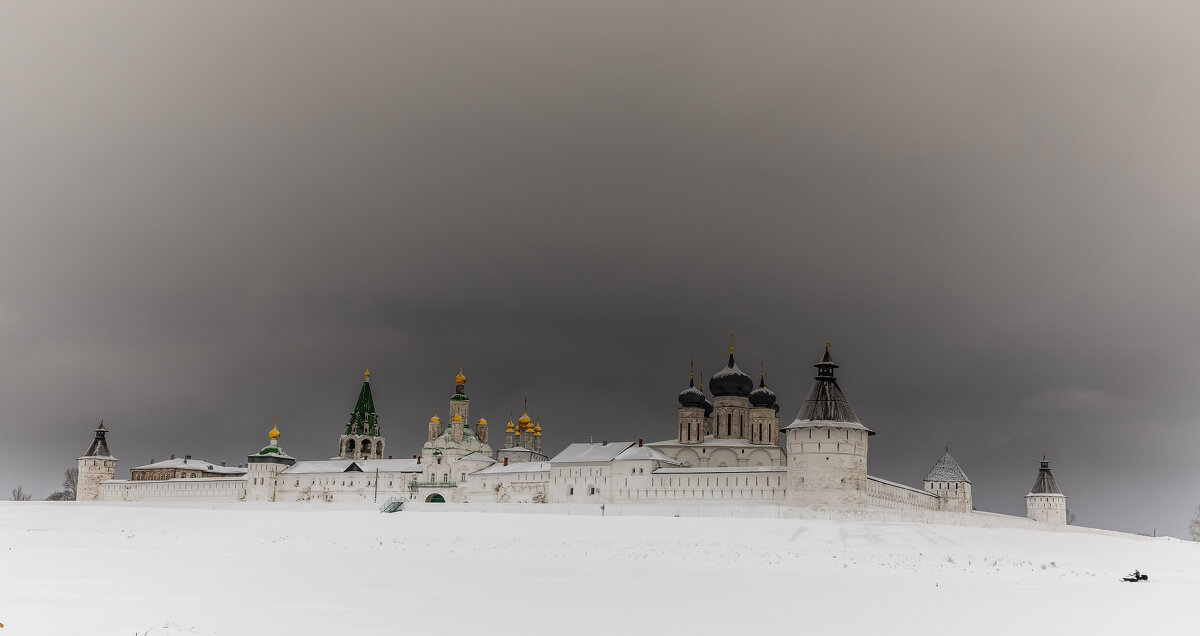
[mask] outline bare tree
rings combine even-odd
[[[48,501],[72,501],[76,500],[76,491],[78,475],[78,468],[70,468],[64,472],[64,480],[62,486],[62,490],[51,493],[47,498]]]
[[[31,495],[24,492],[23,490],[23,486],[19,486],[13,489],[11,499],[13,501],[28,501],[31,499]]]
[[[1195,511],[1195,515],[1191,521],[1189,527],[1190,534],[1193,541],[1200,541],[1200,505],[1198,505]]]
[[[1068,508],[1066,511],[1067,514],[1066,519],[1066,523],[1069,525],[1074,525],[1075,521],[1075,514]]]

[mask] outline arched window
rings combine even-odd
[[[346,441],[346,454],[353,454],[355,451],[355,440],[351,439]]]
[[[361,452],[364,454],[370,454],[372,449],[371,448],[371,440],[363,440],[361,444]]]

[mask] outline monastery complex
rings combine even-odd
[[[935,514],[949,519],[992,514],[974,512],[971,481],[947,448],[918,487],[895,483],[868,475],[868,448],[874,432],[860,421],[839,386],[828,345],[797,417],[781,426],[778,400],[762,375],[757,384],[737,366],[731,346],[727,366],[711,377],[707,393],[693,379],[680,395],[675,437],[659,442],[572,443],[552,458],[542,453],[542,426],[526,413],[505,424],[502,448],[490,446],[489,423],[480,417],[472,426],[465,377],[460,370],[444,424],[437,414],[429,420],[427,440],[416,457],[394,460],[385,454],[386,442],[375,408],[367,371],[355,406],[337,440],[337,458],[300,461],[283,451],[277,421],[266,446],[249,455],[244,469],[183,457],[132,468],[130,479],[115,479],[117,459],[111,455],[102,421],[87,452],[79,460],[78,500],[108,501],[419,502],[561,504],[685,504],[705,506],[776,506],[790,509],[885,510],[902,514]],[[1028,518],[1059,526],[1067,523],[1066,501],[1044,456],[1032,489],[1025,497]]]

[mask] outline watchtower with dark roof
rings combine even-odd
[[[1067,524],[1067,498],[1060,489],[1050,469],[1049,462],[1043,453],[1038,474],[1030,493],[1026,495],[1027,516],[1031,519],[1048,523],[1063,525]]]
[[[814,365],[819,371],[796,419],[782,430],[786,437],[788,486],[788,501],[794,505],[826,507],[865,507],[867,503],[867,467],[868,437],[875,433],[861,423],[839,386],[833,371],[840,366],[833,362],[827,345],[822,359]]]
[[[95,431],[95,436],[84,456],[77,458],[77,467],[78,471],[76,493],[76,499],[80,501],[94,501],[99,499],[99,487],[101,482],[114,479],[117,459],[110,454],[106,438],[107,431],[102,419]]]

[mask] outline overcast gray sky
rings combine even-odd
[[[831,341],[843,388],[873,436],[870,473],[916,485],[948,444],[975,484],[977,508],[1020,515],[1044,451],[1081,524],[1182,535],[1200,497],[1198,363],[1200,196],[1200,12],[1192,2],[688,2],[385,2],[3,3],[0,17],[0,488],[21,485],[43,498],[87,447],[98,418],[105,417],[120,470],[181,453],[236,464],[263,445],[276,413],[288,452],[307,458],[331,457],[368,365],[390,454],[417,453],[431,413],[444,409],[461,363],[475,414],[501,425],[527,394],[552,452],[573,441],[671,438],[690,357],[709,375],[723,366],[729,329],[736,331],[738,363],[753,374],[764,362],[788,422],[799,408],[825,341]]]

